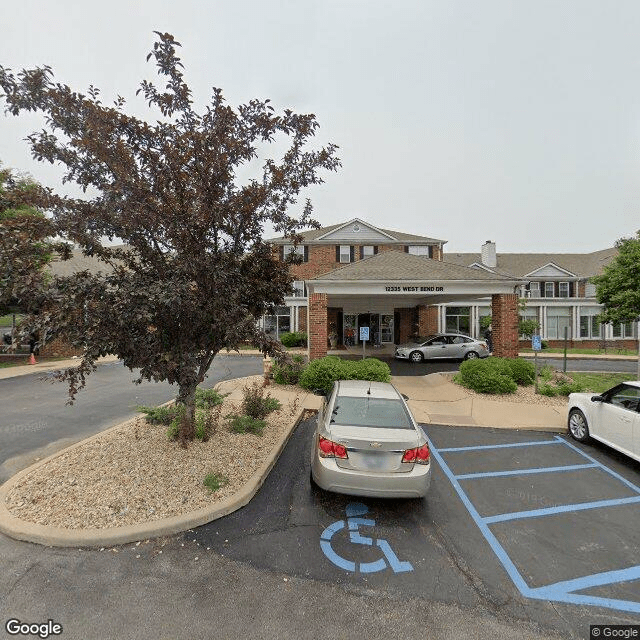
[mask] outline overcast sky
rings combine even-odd
[[[45,64],[52,66],[57,80],[83,92],[91,82],[102,89],[105,103],[120,94],[127,98],[130,112],[145,114],[143,102],[134,95],[141,79],[155,79],[155,68],[144,60],[154,41],[153,30],[170,32],[184,45],[180,53],[198,106],[206,104],[212,86],[221,87],[228,102],[236,106],[254,97],[271,98],[275,107],[315,113],[320,124],[317,141],[337,143],[343,165],[338,173],[326,174],[326,183],[309,191],[317,218],[324,226],[358,217],[383,227],[448,240],[447,251],[478,251],[484,240],[496,240],[498,252],[578,252],[602,249],[640,229],[640,2],[636,0],[597,1],[392,0],[201,0],[114,0],[104,3],[69,0],[24,0],[3,4],[0,63],[15,70]],[[0,161],[54,187],[59,186],[60,170],[33,161],[23,137],[43,124],[38,116],[0,116]]]

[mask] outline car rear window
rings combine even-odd
[[[338,396],[331,418],[331,424],[368,427],[385,428],[414,429],[406,408],[401,400],[359,397]]]

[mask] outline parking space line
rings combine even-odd
[[[515,446],[536,446],[540,444],[564,444],[592,462],[589,468],[601,468],[640,494],[640,488],[558,436],[550,441],[545,441],[476,447],[463,447],[436,449],[429,438],[428,441],[432,456],[438,463],[503,567],[522,596],[533,599],[560,602],[570,604],[596,606],[640,614],[640,602],[574,593],[575,591],[640,579],[640,566],[634,566],[623,569],[584,576],[579,578],[533,588],[529,587],[507,552],[490,529],[490,524],[520,518],[535,517],[549,513],[568,512],[591,508],[599,508],[640,502],[640,497],[636,497],[569,505],[525,512],[488,517],[481,516],[459,483],[460,476],[455,476],[440,453],[484,449],[508,448]]]
[[[489,524],[506,521],[552,515],[560,513],[579,511],[613,506],[617,506],[625,504],[640,503],[640,496],[627,498],[606,500],[584,503],[576,503],[540,509],[500,514],[483,518],[484,522]]]
[[[438,450],[441,452],[457,452],[477,450],[482,450],[506,448],[546,445],[552,445],[562,443],[562,439],[556,436],[554,440],[535,441],[520,443],[516,443],[489,445],[445,448]]]
[[[555,472],[570,471],[583,469],[594,468],[598,466],[596,463],[590,463],[586,464],[552,467],[533,468],[517,470],[490,472],[484,472],[465,474],[454,476],[459,480],[461,480],[490,477],[495,477],[544,473]]]

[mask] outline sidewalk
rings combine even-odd
[[[12,366],[0,369],[0,380],[27,375],[35,373],[44,373],[76,366],[81,362],[80,358],[71,358],[62,360],[36,362],[36,364],[30,365]],[[117,361],[118,357],[110,355],[97,360],[98,365]]]
[[[521,403],[495,400],[491,396],[481,397],[468,395],[463,388],[449,381],[439,373],[422,376],[393,376],[391,381],[399,391],[409,397],[408,403],[417,421],[424,424],[430,423],[457,426],[465,426],[562,432],[566,430],[567,411],[565,407]]]

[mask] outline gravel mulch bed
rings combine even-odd
[[[567,397],[563,396],[546,396],[535,393],[534,385],[526,386],[518,386],[517,390],[511,394],[485,394],[476,392],[460,385],[456,385],[459,389],[470,397],[476,397],[499,402],[504,402],[530,404],[557,407],[567,407]],[[441,374],[449,380],[453,382],[453,374]]]
[[[15,517],[34,523],[70,529],[101,529],[142,523],[190,512],[211,505],[235,494],[257,470],[293,420],[301,404],[295,399],[266,418],[267,425],[262,436],[230,433],[224,418],[228,413],[242,413],[232,400],[225,399],[217,429],[208,442],[193,441],[186,449],[167,438],[167,427],[150,425],[142,418],[136,418],[52,460],[21,479],[6,497],[6,505]],[[221,475],[229,481],[214,493],[203,485],[204,478],[210,471]]]

